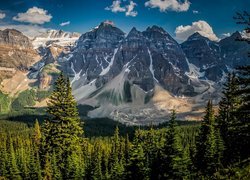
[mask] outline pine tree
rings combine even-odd
[[[61,173],[58,167],[56,157],[54,150],[52,156],[51,162],[52,160],[51,165],[52,163],[52,169],[53,179],[59,180],[62,179]]]
[[[236,142],[233,145],[235,151],[238,152],[238,157],[234,158],[237,160],[238,159],[244,160],[242,159],[249,158],[250,154],[248,148],[249,150],[250,144],[250,93],[250,65],[248,66],[244,66],[237,68],[237,75],[238,79],[239,89],[236,94],[242,99],[242,103],[240,107],[237,110],[237,121],[232,125],[230,130],[232,139],[230,140]]]
[[[101,180],[103,179],[102,168],[102,164],[101,166],[102,159],[101,146],[99,142],[98,142],[94,144],[94,148],[92,153],[94,154],[92,154],[90,170],[91,172],[89,180],[90,179],[97,180]]]
[[[148,175],[149,170],[147,166],[146,165],[146,157],[142,146],[140,142],[139,143],[140,134],[140,130],[136,132],[132,147],[131,146],[129,162],[127,166],[126,167],[126,173],[127,171],[126,178],[128,180],[148,180],[149,178],[149,173]]]
[[[121,150],[121,141],[119,135],[119,129],[120,128],[116,127],[114,135],[112,139],[111,157],[110,158],[110,173],[111,179],[121,179],[123,178],[124,168],[122,160],[123,156],[124,156],[122,151]]]
[[[223,92],[223,96],[219,104],[219,114],[217,118],[216,119],[217,124],[220,131],[221,136],[224,142],[225,148],[226,146],[224,160],[225,163],[229,163],[232,158],[237,151],[233,148],[235,142],[232,141],[232,131],[231,133],[232,127],[236,125],[237,123],[237,111],[239,108],[241,104],[241,98],[237,95],[238,89],[239,91],[238,79],[235,73],[229,73],[227,80],[227,81],[224,85]]]
[[[40,126],[38,121],[36,118],[34,129],[34,142],[37,149],[38,151],[39,149],[39,147],[41,142],[41,138],[42,138]]]
[[[45,180],[52,180],[52,172],[53,174],[51,164],[49,157],[49,154],[46,154],[45,159],[45,165],[43,175],[44,173],[43,178]]]
[[[220,163],[222,155],[221,156],[222,151],[221,146],[221,142],[219,134],[215,127],[215,121],[212,103],[210,100],[207,105],[206,111],[206,115],[204,117],[202,124],[200,128],[200,132],[196,138],[196,146],[195,163],[196,167],[200,173],[206,176],[211,177],[213,176],[216,171],[220,168]]]
[[[174,110],[173,110],[169,123],[169,127],[166,134],[166,140],[163,148],[161,157],[162,161],[161,166],[161,174],[160,178],[163,179],[182,179],[187,176],[187,169],[186,158],[184,162],[184,156],[181,143],[180,142],[179,132],[178,132],[176,120],[176,114]]]
[[[76,107],[76,102],[73,97],[69,79],[64,77],[65,76],[61,73],[55,83],[55,88],[50,97],[48,104],[47,112],[48,112],[50,118],[46,120],[43,130],[44,139],[43,142],[43,153],[46,152],[52,154],[54,150],[58,162],[58,166],[61,172],[63,177],[67,178],[66,171],[66,167],[68,159],[72,154],[72,152],[80,147],[80,139],[83,134],[82,126],[81,128],[80,124],[80,120],[77,108]]]
[[[10,149],[9,156],[9,171],[10,179],[14,179],[18,180],[21,179],[20,172],[20,170],[18,168],[16,158],[15,151],[13,146],[13,142],[11,137],[9,137],[9,151]]]
[[[8,172],[7,169],[8,166],[7,161],[8,157],[6,140],[6,136],[1,135],[3,139],[3,140],[0,145],[0,176],[6,177]]]

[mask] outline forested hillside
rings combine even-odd
[[[143,130],[139,128],[130,136],[119,133],[118,126],[111,137],[85,137],[84,132],[85,126],[80,119],[74,98],[71,93],[70,81],[61,73],[55,84],[55,88],[50,97],[49,105],[47,109],[48,116],[40,126],[37,120],[34,127],[28,127],[27,124],[7,121],[1,121],[0,132],[0,178],[5,179],[124,179],[227,179],[249,179],[250,175],[249,133],[249,78],[250,66],[239,68],[234,74],[229,74],[227,82],[224,87],[223,98],[220,103],[219,114],[215,116],[212,104],[212,100],[208,102],[205,115],[201,125],[178,126],[174,109],[166,129],[162,128]]]

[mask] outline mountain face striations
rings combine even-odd
[[[20,33],[14,30],[6,30],[0,32],[0,43],[7,47],[16,48],[16,47],[35,52],[40,55],[40,60],[35,62],[28,59],[18,61],[21,65],[11,66],[16,68],[20,68],[23,63],[25,67],[29,67],[29,71],[28,75],[29,79],[37,80],[38,87],[42,89],[48,89],[53,81],[55,74],[62,70],[70,77],[73,93],[79,104],[84,104],[93,106],[94,110],[89,112],[88,116],[93,117],[109,117],[127,124],[159,123],[165,120],[171,109],[176,109],[179,113],[179,118],[192,119],[200,117],[204,105],[208,99],[215,98],[219,101],[221,86],[225,79],[225,75],[237,66],[249,64],[249,59],[247,59],[247,53],[250,49],[245,43],[234,41],[242,35],[238,32],[218,42],[212,41],[198,33],[193,34],[184,42],[180,44],[173,39],[163,28],[156,26],[149,27],[144,31],[140,31],[133,27],[127,35],[110,21],[105,21],[90,31],[80,35],[76,33],[68,33],[61,31],[51,30],[37,37],[31,41]],[[0,59],[0,64],[9,64]],[[187,114],[191,112],[194,114]]]

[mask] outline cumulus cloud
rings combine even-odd
[[[70,24],[70,21],[66,21],[68,22],[63,22],[59,25],[61,26],[65,26]]]
[[[137,4],[132,1],[130,1],[130,4],[126,6],[127,10],[125,14],[127,15],[125,16],[130,16],[134,17],[137,16],[138,12],[137,14],[137,11],[134,11],[135,6],[137,6]]]
[[[182,25],[178,26],[175,31],[176,37],[178,40],[182,41],[186,40],[189,36],[196,32],[198,32],[203,36],[208,38],[213,41],[218,41],[219,39],[214,33],[212,28],[206,21],[200,20],[196,22],[191,23],[193,24],[191,25],[184,26]]]
[[[108,7],[105,8],[105,10],[109,10],[115,13],[118,12],[125,12],[126,10],[126,8],[125,7],[121,7],[121,0],[116,0],[114,1],[113,1],[112,5]]]
[[[223,33],[222,36],[224,37],[228,37],[232,34],[228,33]]]
[[[145,5],[146,7],[155,8],[159,8],[161,12],[164,12],[169,10],[170,11],[175,11],[179,12],[186,11],[189,9],[191,3],[187,0],[186,0],[183,2],[182,3],[177,0],[150,0],[146,2],[145,1]]]
[[[137,16],[138,12],[134,10],[136,8],[134,7],[138,5],[137,4],[131,0],[128,5],[124,6],[121,5],[122,1],[121,3],[121,0],[116,0],[114,1],[113,1],[112,5],[108,7],[105,8],[105,10],[107,10],[111,11],[115,13],[120,12],[125,12],[126,17],[127,16],[131,16],[133,17]]]
[[[0,13],[0,19],[4,19],[6,16],[6,14],[4,13]]]
[[[193,12],[192,10],[193,14],[198,14],[200,12],[197,10],[193,10]]]
[[[29,9],[28,8],[27,12],[23,13],[18,13],[17,16],[13,17],[13,20],[21,22],[25,22],[35,24],[43,24],[50,21],[52,17],[52,15],[48,14],[48,11],[41,8],[35,7],[33,7]]]
[[[46,32],[48,29],[42,27],[38,25],[0,25],[0,30],[9,29],[15,29],[21,32],[25,35],[30,38],[34,38],[34,37]]]

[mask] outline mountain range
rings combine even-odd
[[[93,110],[88,113],[88,117],[108,117],[126,124],[144,124],[164,122],[172,109],[176,109],[180,119],[200,119],[205,103],[210,99],[215,99],[214,104],[218,103],[226,74],[238,66],[250,64],[247,54],[250,49],[247,43],[235,41],[242,36],[238,31],[218,42],[212,41],[198,33],[193,34],[184,42],[180,44],[162,28],[157,26],[148,27],[145,31],[138,31],[135,27],[127,34],[110,22],[106,20],[90,31],[82,34],[51,30],[33,39],[29,39],[19,32],[10,28],[0,32],[0,41],[1,51],[0,60],[1,90],[13,96],[26,89],[34,87],[45,90],[49,90],[59,72],[62,71],[70,77],[73,93],[79,104],[92,106]]]

